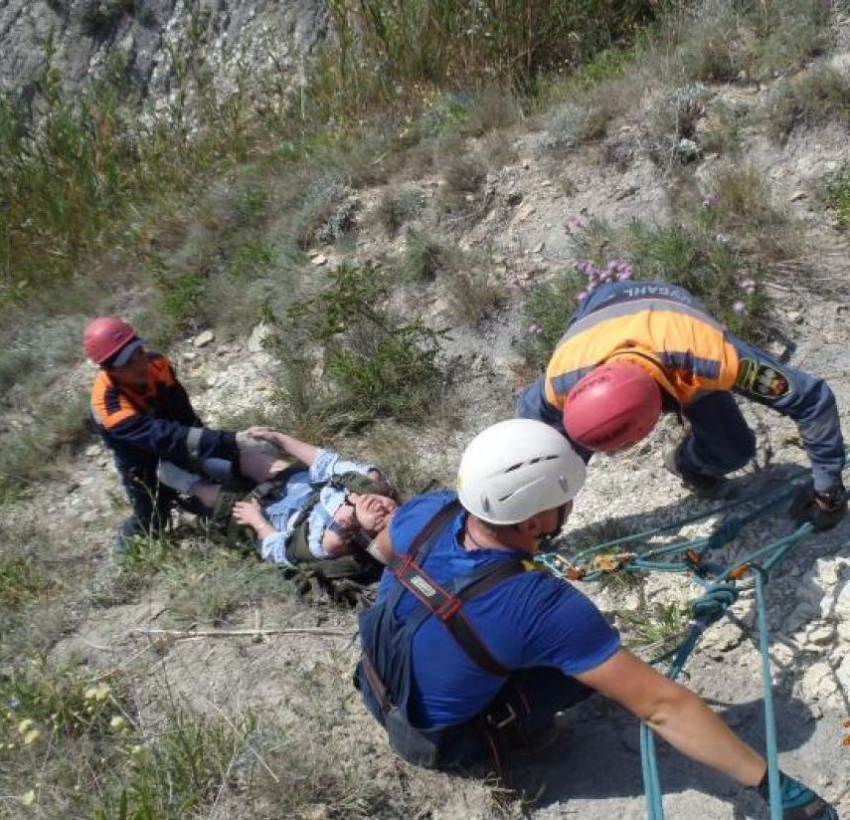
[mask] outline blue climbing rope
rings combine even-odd
[[[703,586],[703,594],[691,602],[691,622],[680,644],[654,659],[652,663],[670,660],[666,674],[672,681],[678,677],[706,629],[723,617],[744,589],[754,589],[761,661],[770,815],[772,820],[782,820],[777,741],[770,663],[765,587],[770,573],[796,545],[814,533],[811,523],[802,524],[793,533],[764,545],[743,559],[726,568],[707,559],[712,552],[736,539],[744,529],[796,494],[805,482],[797,480],[778,492],[748,496],[637,534],[616,538],[583,550],[570,560],[556,553],[542,554],[535,559],[553,573],[572,580],[597,580],[616,571],[635,572],[689,572],[695,582]],[[640,727],[641,760],[648,820],[664,820],[663,800],[653,731],[643,722]],[[661,533],[677,531],[690,524],[749,505],[755,504],[749,512],[726,519],[709,536],[680,541],[641,552],[613,552],[614,548],[644,543]],[[748,575],[754,579],[754,584],[739,585],[738,581]]]

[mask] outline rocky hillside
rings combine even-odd
[[[0,90],[33,100],[49,66],[56,71],[66,92],[72,93],[96,79],[120,79],[132,91],[153,103],[154,110],[163,111],[178,92],[182,79],[180,65],[188,60],[203,67],[213,79],[216,93],[226,99],[246,77],[251,85],[266,72],[295,74],[327,31],[325,4],[312,0],[255,0],[239,3],[222,0],[8,0],[0,10],[0,41],[4,44],[0,60]]]
[[[606,55],[574,79],[558,80],[532,104],[502,93],[435,93],[428,108],[352,143],[332,143],[333,123],[303,151],[279,145],[271,158],[254,155],[132,233],[145,251],[117,257],[138,280],[78,309],[45,314],[45,338],[76,335],[88,310],[117,309],[160,333],[164,316],[180,318],[168,347],[201,415],[212,425],[235,427],[259,418],[381,462],[409,491],[451,478],[466,441],[490,422],[510,416],[516,391],[535,376],[594,268],[624,264],[638,277],[689,282],[732,327],[832,384],[846,430],[850,402],[849,195],[850,19],[805,17],[798,2],[793,20],[768,31],[725,4],[710,4],[674,37]],[[395,759],[348,682],[357,656],[355,614],[321,597],[305,600],[254,558],[224,551],[187,517],[167,541],[144,544],[118,564],[108,554],[115,527],[128,512],[107,453],[95,439],[82,437],[78,447],[6,497],[0,526],[3,730],[2,811],[12,817],[414,818],[636,818],[645,816],[636,721],[600,698],[563,717],[563,738],[541,759],[523,762],[514,775],[524,799],[486,784],[418,771]],[[803,542],[771,576],[768,587],[772,666],[782,765],[849,813],[847,722],[850,717],[850,522]],[[306,4],[207,4],[189,13],[182,4],[146,4],[157,23],[122,4],[12,3],[0,11],[3,43],[58,24],[69,84],[103,62],[109,44],[126,43],[140,86],[168,94],[168,39],[178,43],[204,7],[204,31],[226,62],[244,45],[258,62],[273,53],[247,46],[282,32],[299,34],[277,54],[294,63],[320,35],[323,17]],[[704,510],[662,466],[661,454],[683,431],[668,418],[645,444],[617,457],[595,459],[565,535],[565,548],[675,521]],[[727,618],[706,631],[684,679],[756,748],[764,745],[754,599],[746,592]],[[370,319],[351,323],[340,340],[320,322],[327,294],[361,311],[364,302],[415,335],[416,345],[387,352],[421,364],[421,391],[397,385],[398,403],[379,404],[380,390],[355,402],[350,377],[363,360],[346,358],[348,370],[323,370],[323,354],[366,344]],[[642,582],[583,585],[641,654],[684,627],[697,588],[686,575],[654,575]],[[720,819],[768,816],[759,797],[665,749],[659,750],[667,816]],[[734,479],[754,498],[786,486],[807,464],[794,425],[762,406],[741,402],[759,441],[758,457]],[[50,380],[9,382],[4,441],[27,443],[42,429],[26,390],[66,404],[93,378],[90,365],[56,356]],[[783,513],[759,521],[717,557],[726,563],[792,531]],[[33,49],[11,47],[0,58],[9,78],[29,77]],[[711,533],[723,520],[716,516],[683,528],[686,537]],[[80,38],[95,8],[109,20]],[[33,347],[23,328],[14,337],[21,356]]]

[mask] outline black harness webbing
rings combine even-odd
[[[510,577],[525,572],[521,559],[500,561],[496,567],[486,566],[478,576],[472,576],[457,594],[448,591],[435,581],[416,563],[416,559],[423,546],[430,543],[447,522],[453,518],[459,508],[457,501],[445,506],[427,523],[414,540],[405,556],[391,550],[388,568],[407,591],[414,595],[432,614],[439,618],[474,663],[487,673],[502,677],[508,676],[511,671],[498,661],[481,639],[462,611],[462,606],[465,601],[485,593]]]

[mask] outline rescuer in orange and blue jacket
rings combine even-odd
[[[604,285],[587,296],[571,319],[552,356],[544,376],[521,393],[517,406],[517,416],[542,420],[566,434],[587,460],[594,450],[615,450],[629,446],[648,434],[662,411],[678,412],[690,423],[690,430],[679,446],[664,457],[666,466],[697,494],[720,498],[729,491],[724,475],[744,466],[755,455],[755,440],[732,396],[733,392],[769,407],[795,421],[812,466],[812,484],[803,489],[790,510],[798,521],[810,521],[821,530],[835,525],[846,511],[847,502],[842,480],[845,452],[835,398],[825,381],[784,365],[730,333],[684,288],[660,282],[621,281]]]
[[[91,417],[105,444],[112,450],[115,463],[133,509],[133,515],[120,527],[115,551],[124,551],[131,536],[161,529],[176,498],[175,492],[157,482],[157,466],[160,458],[188,467],[201,462],[222,459],[231,464],[238,460],[236,433],[205,429],[167,358],[161,354],[146,350],[133,328],[118,318],[101,317],[89,323],[84,332],[84,349],[89,358],[100,366],[91,392]]]

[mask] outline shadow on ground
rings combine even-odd
[[[511,774],[513,787],[531,797],[536,795],[535,809],[580,799],[640,798],[644,794],[638,736],[638,721],[621,707],[600,697],[594,697],[558,718],[565,731],[556,746],[545,754],[516,763]],[[739,786],[728,778],[688,759],[659,739],[657,750],[662,789],[665,794],[694,790],[734,802],[737,809],[762,803],[755,794]],[[809,707],[799,699],[778,694],[776,703],[779,752],[791,755],[812,739],[816,724]],[[745,740],[756,749],[764,749],[763,702],[759,699],[737,704],[711,704],[715,711]],[[778,680],[776,689],[785,691],[787,681]]]
[[[518,763],[512,771],[512,785],[534,802],[534,809],[548,818],[547,806],[557,813],[569,801],[643,798],[637,719],[617,705],[597,696],[559,718],[565,730],[557,745],[544,755]],[[728,778],[686,758],[660,740],[656,743],[663,794],[696,792],[726,801],[730,818],[766,817],[764,804],[752,790],[744,789]],[[819,732],[815,713],[808,704],[793,695],[795,681],[802,673],[805,661],[801,654],[799,661],[782,668],[773,681],[779,751],[785,761],[796,761],[800,749],[807,744],[819,748],[825,768],[840,768],[825,732]],[[766,748],[762,697],[753,698],[754,688],[761,687],[756,657],[751,667],[732,666],[723,671],[721,661],[701,660],[694,681],[706,672],[705,663],[712,665],[711,674],[739,680],[732,690],[739,688],[743,703],[722,703],[708,699],[715,711],[744,739],[759,751]],[[785,513],[791,500],[784,500],[744,531],[743,543],[723,547],[712,557],[727,564],[744,557],[760,546],[792,533],[796,529]],[[759,503],[806,478],[807,471],[795,464],[775,464],[735,480],[740,498]],[[613,532],[637,533],[719,507],[719,503],[689,498],[659,507],[649,513],[608,519]],[[846,521],[830,533],[817,535],[798,546],[799,561],[808,573],[817,558],[829,555],[846,545],[850,522]],[[777,583],[773,602],[782,618],[795,607],[807,589],[815,596],[823,593],[804,574],[782,580],[782,563],[773,572],[776,580],[793,581],[795,588],[791,594]],[[598,529],[591,525],[567,532],[566,542],[580,543],[598,534]],[[716,521],[710,531],[717,532],[726,519],[748,513],[754,506],[745,502]],[[691,794],[687,803],[694,806],[694,820],[716,814],[699,806],[704,797]],[[758,637],[749,625],[731,615],[756,652]],[[630,801],[621,803],[620,818],[631,817],[636,805]],[[773,641],[783,641],[786,636],[777,636],[771,623]],[[815,776],[813,772],[799,772],[800,776]]]
[[[581,544],[599,535],[599,526],[603,525],[615,533],[636,534],[658,527],[669,527],[666,534],[675,534],[676,529],[672,526],[676,521],[686,525],[692,517],[717,509],[724,509],[731,502],[702,500],[693,496],[685,496],[668,504],[660,505],[650,511],[619,517],[614,514],[602,521],[595,521],[581,528],[568,528],[564,536],[552,546],[569,551],[570,544]],[[728,512],[728,518],[753,509],[748,500],[754,505],[763,502],[770,496],[781,493],[785,489],[791,490],[791,484],[801,484],[809,472],[799,465],[789,464],[772,464],[755,472],[733,478],[731,484],[736,494],[732,501],[736,506]],[[786,512],[790,502],[790,498],[779,503],[765,514],[765,518],[753,525],[765,527],[763,521],[770,521],[770,536],[780,537],[793,531],[794,527]],[[722,522],[718,522],[713,531],[718,529]],[[630,544],[624,544],[624,549],[630,548]]]

